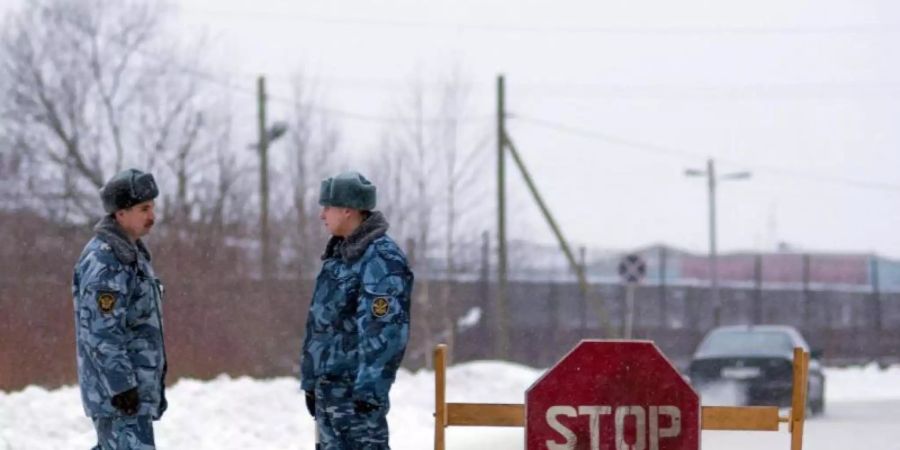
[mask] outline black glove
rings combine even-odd
[[[127,415],[133,415],[137,413],[140,405],[140,400],[137,388],[133,388],[124,392],[114,395],[110,401],[113,406]]]
[[[366,414],[378,409],[378,405],[366,401],[360,400],[356,400],[354,403],[354,408],[357,414]]]
[[[315,407],[316,399],[314,391],[310,390],[305,391],[305,396],[306,406],[310,415],[315,417]]]

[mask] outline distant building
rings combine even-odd
[[[721,284],[756,284],[793,286],[800,287],[806,285],[813,289],[827,287],[871,290],[877,288],[883,291],[900,291],[900,261],[892,260],[870,254],[852,253],[779,252],[763,253],[736,252],[720,254],[718,258],[718,274]],[[648,266],[647,283],[658,283],[664,271],[666,283],[677,284],[707,283],[712,278],[708,255],[687,252],[660,245],[634,251],[643,256]]]
[[[760,253],[744,252],[722,253],[718,258],[719,279],[722,286],[751,287],[759,283],[765,286],[794,289],[841,289],[870,291],[876,288],[886,292],[900,292],[900,262],[871,254],[855,253],[829,253],[786,251]],[[588,249],[585,253],[586,272],[590,281],[596,283],[616,283],[620,281],[617,271],[618,263],[625,254],[638,253],[646,261],[647,271],[644,282],[648,284],[705,285],[710,282],[711,273],[707,254],[690,252],[662,244],[658,244],[629,251],[615,251]],[[558,246],[517,241],[510,252],[509,279],[543,281],[575,281],[575,276]],[[491,251],[491,278],[495,276],[495,250]],[[581,263],[581,252],[576,250],[576,257]],[[441,274],[439,268],[434,274]]]

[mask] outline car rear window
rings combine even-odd
[[[697,352],[698,356],[759,355],[782,355],[791,353],[793,346],[791,338],[785,333],[776,331],[735,331],[715,332],[702,342]]]

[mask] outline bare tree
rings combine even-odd
[[[431,228],[435,206],[435,183],[439,162],[434,147],[434,133],[429,132],[426,115],[426,94],[423,80],[417,79],[412,86],[407,102],[410,120],[402,127],[396,141],[397,149],[403,157],[400,161],[407,161],[401,176],[408,177],[412,191],[411,203],[405,211],[410,217],[412,225],[409,231],[414,252],[413,259],[417,282],[413,300],[418,311],[430,311],[432,274],[430,269],[429,258],[433,237]],[[435,344],[436,335],[432,315],[427,313],[417,322],[421,328],[424,348],[420,349],[426,356],[427,366],[431,367],[430,350]]]
[[[61,214],[60,220],[85,219],[97,214],[96,192],[108,177],[126,164],[145,163],[152,168],[157,158],[166,159],[177,180],[175,200],[183,210],[188,195],[187,164],[204,124],[195,76],[176,60],[174,51],[161,38],[165,12],[156,2],[99,0],[32,0],[28,6],[9,16],[0,41],[0,71],[8,81],[5,87],[10,99],[4,112],[3,134],[14,141],[18,150],[31,162],[23,173],[33,200],[57,208],[43,208]]]
[[[301,75],[296,75],[293,80],[294,98],[292,116],[289,128],[290,139],[289,148],[293,219],[294,223],[292,237],[297,273],[301,278],[310,278],[317,268],[319,259],[327,234],[318,220],[319,208],[317,201],[321,180],[332,174],[339,149],[340,135],[339,131],[326,112],[319,108],[320,101],[316,97],[316,87]]]
[[[411,230],[414,219],[409,213],[416,198],[410,194],[413,189],[411,180],[407,172],[407,167],[410,163],[408,153],[404,151],[395,132],[386,130],[381,135],[376,146],[368,154],[367,166],[371,169],[369,174],[379,188],[378,197],[378,208],[390,222],[392,236],[395,236],[402,245],[414,235]]]
[[[202,203],[210,199],[200,198],[194,191],[206,171],[215,164],[222,135],[230,135],[231,119],[227,111],[229,106],[227,100],[220,100],[204,94],[195,76],[176,70],[166,69],[160,71],[140,93],[141,101],[137,110],[141,133],[136,133],[140,154],[135,157],[147,170],[164,170],[167,175],[163,183],[168,193],[165,204],[167,219],[172,222],[187,223],[197,218],[192,215]],[[226,145],[228,152],[233,150]]]
[[[479,255],[481,227],[461,231],[459,226],[472,216],[478,219],[474,206],[484,197],[479,177],[483,178],[486,136],[467,129],[465,122],[468,111],[468,91],[458,70],[454,70],[446,81],[441,82],[436,95],[428,90],[420,79],[411,86],[402,109],[401,125],[384,134],[373,164],[380,184],[385,186],[388,198],[382,204],[383,210],[396,219],[394,236],[411,241],[416,279],[414,294],[415,309],[423,315],[416,321],[421,344],[411,352],[423,355],[430,366],[430,350],[436,342],[443,341],[452,345],[456,335],[456,318],[452,306],[452,284],[458,269],[460,255],[468,253],[459,246],[461,240],[475,246],[476,251],[468,254]],[[433,290],[435,280],[440,280],[437,296]],[[443,267],[435,266],[434,261],[443,261]],[[444,271],[441,277],[435,270]]]
[[[460,72],[459,68],[455,68],[441,85],[440,112],[440,120],[437,125],[441,137],[437,149],[440,153],[441,164],[444,171],[442,179],[444,189],[443,204],[444,221],[443,225],[444,239],[445,280],[441,287],[438,305],[443,333],[451,351],[455,346],[457,326],[451,303],[452,297],[452,284],[456,279],[460,249],[459,244],[460,239],[466,239],[459,232],[461,221],[476,212],[473,203],[483,198],[484,191],[477,181],[485,176],[483,163],[488,155],[485,151],[489,136],[485,135],[473,138],[463,127],[463,121],[468,110],[469,91]],[[474,228],[465,233],[472,243],[476,243],[481,230]]]
[[[0,129],[0,210],[13,210],[21,206],[22,199],[23,186],[21,174],[25,169],[27,154],[23,153],[20,148],[12,138],[6,135]]]
[[[248,191],[240,192],[239,185],[241,174],[248,172],[239,168],[236,156],[232,150],[231,123],[232,119],[229,113],[221,124],[221,132],[213,133],[215,139],[211,140],[208,145],[215,156],[213,167],[215,167],[215,178],[203,184],[208,193],[205,197],[207,201],[200,204],[204,206],[201,213],[202,222],[208,225],[211,231],[216,234],[221,235],[229,224],[237,224],[245,215],[235,206],[250,203],[242,200],[249,196]],[[232,217],[227,215],[226,211],[233,211]]]

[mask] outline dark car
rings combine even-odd
[[[724,392],[732,394],[726,402],[744,405],[790,407],[792,398],[793,374],[793,349],[797,346],[809,352],[809,346],[799,332],[793,327],[777,325],[758,326],[727,326],[715,328],[708,333],[698,347],[689,366],[688,373],[691,383],[705,401],[718,402],[714,397]],[[810,359],[808,383],[808,409],[813,415],[824,412],[825,402],[824,396],[825,378],[818,356],[818,352],[813,352]]]

